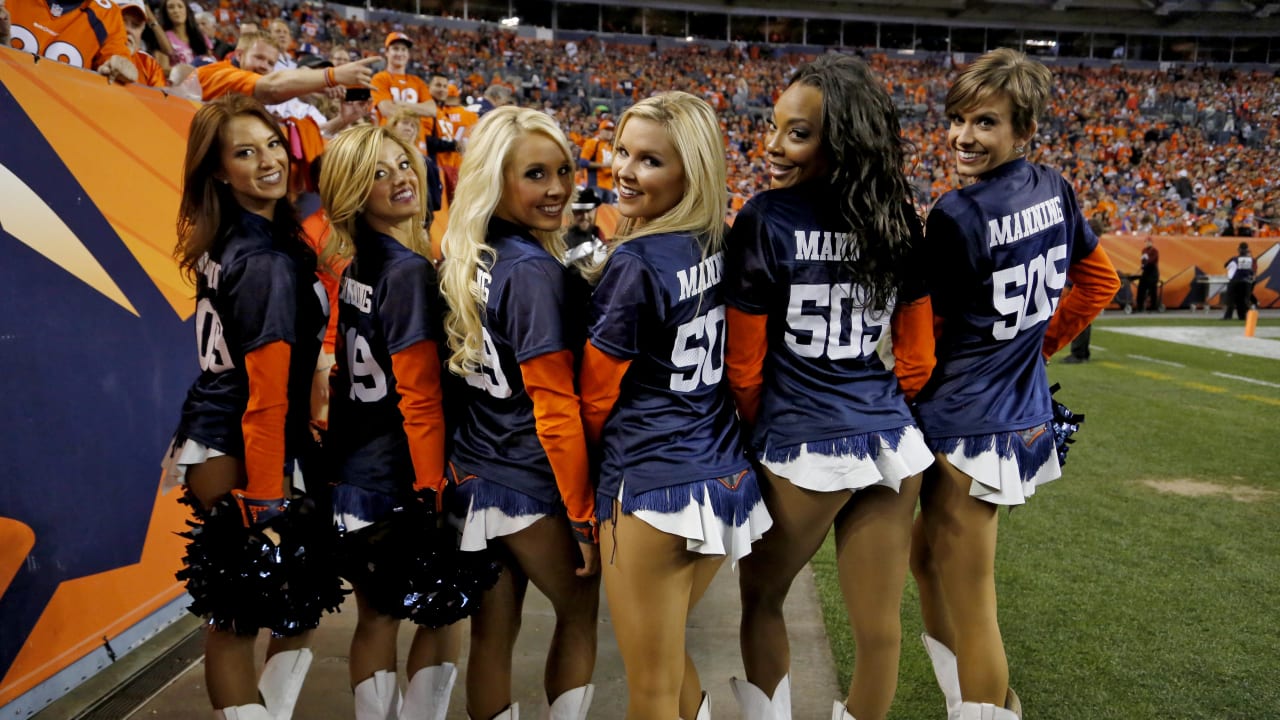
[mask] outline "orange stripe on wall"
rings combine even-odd
[[[1164,284],[1163,303],[1170,308],[1180,307],[1191,293],[1197,268],[1208,276],[1224,276],[1226,262],[1237,255],[1237,248],[1241,242],[1247,243],[1257,263],[1256,273],[1258,277],[1270,269],[1271,261],[1269,254],[1278,244],[1275,238],[1250,238],[1226,237],[1122,235],[1106,234],[1099,239],[1119,273],[1127,275],[1137,275],[1140,271],[1140,258],[1146,240],[1149,236],[1159,253],[1159,272]],[[1254,290],[1261,307],[1272,307],[1280,304],[1280,288],[1273,288],[1261,283]]]

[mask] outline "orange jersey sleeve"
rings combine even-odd
[[[589,442],[593,445],[599,444],[605,424],[620,394],[621,385],[631,361],[616,358],[604,352],[588,341],[584,350],[580,380],[582,395],[582,411],[584,430]]]
[[[537,435],[547,455],[570,520],[576,523],[592,522],[595,516],[594,489],[590,480],[579,398],[574,389],[574,357],[570,350],[562,350],[532,358],[520,364],[523,381],[533,404]]]
[[[230,93],[238,93],[252,97],[260,75],[236,67],[229,61],[224,60],[199,67],[196,72],[202,92],[202,100],[209,101]]]
[[[167,85],[164,72],[157,60],[147,53],[140,51],[132,54],[131,58],[138,71],[139,83],[153,87],[163,87]]]
[[[51,11],[51,5],[44,1],[8,2],[10,14],[10,46],[20,50],[78,67],[96,69],[108,58],[116,55],[130,57],[126,42],[126,33],[120,8],[109,0],[84,0],[79,6],[60,11],[56,17]]]
[[[911,303],[897,306],[891,320],[892,347],[895,360],[894,371],[906,399],[910,402],[927,382],[936,364],[934,326],[934,319],[930,297],[926,297]]]
[[[323,351],[330,355],[335,354],[338,317],[338,299],[340,279],[342,273],[351,260],[333,257],[329,268],[317,268],[317,276],[325,289],[329,305],[329,318],[323,343]],[[324,210],[320,209],[302,221],[302,226],[307,243],[315,252],[318,257],[323,251],[328,241],[330,233],[330,225]]]
[[[1121,285],[1117,272],[1100,243],[1088,256],[1068,268],[1067,275],[1073,286],[1070,291],[1063,295],[1046,331],[1042,348],[1043,355],[1047,359],[1064,347],[1091,323],[1096,316],[1113,300]]]
[[[248,482],[243,496],[255,500],[272,500],[284,497],[285,435],[285,423],[288,406],[287,382],[291,352],[289,344],[283,341],[275,341],[254,350],[244,357],[249,387],[249,399],[242,421],[245,452],[245,464]]]
[[[444,487],[445,428],[440,375],[440,360],[436,343],[432,341],[420,341],[390,356],[400,399],[398,406],[403,417],[403,426],[407,436],[415,476],[413,486],[415,490],[431,489],[440,492]]]
[[[750,314],[733,307],[727,307],[726,371],[728,380],[741,420],[748,426],[754,426],[758,415],[763,378],[763,369],[767,348],[767,315]]]

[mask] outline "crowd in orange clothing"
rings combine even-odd
[[[1062,64],[1055,67],[1058,94],[1042,123],[1031,159],[1058,167],[1074,182],[1088,216],[1104,212],[1108,226],[1122,233],[1280,236],[1280,82],[1278,74],[1204,68],[1139,71],[1118,68],[1086,68]],[[772,102],[794,68],[811,56],[784,53],[768,46],[738,44],[720,48],[696,43],[606,43],[595,37],[551,42],[518,37],[515,32],[488,25],[472,32],[428,23],[354,20],[307,4],[288,7],[252,0],[220,0],[210,11],[217,39],[233,46],[242,23],[261,27],[282,18],[291,29],[291,54],[369,56],[381,54],[387,32],[404,31],[414,42],[408,71],[426,77],[433,71],[447,75],[465,103],[494,84],[509,86],[519,103],[546,109],[579,147],[595,135],[603,115],[615,116],[633,102],[658,90],[681,89],[703,96],[720,112],[728,148],[731,212],[768,185],[762,143]],[[909,175],[916,177],[920,210],[960,182],[948,157],[941,105],[953,71],[946,59],[900,60],[870,53],[867,57],[899,104],[904,133],[917,149]]]

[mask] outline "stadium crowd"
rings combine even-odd
[[[407,73],[426,78],[436,73],[448,79],[450,104],[477,107],[487,89],[506,87],[519,104],[541,108],[553,116],[580,148],[596,136],[604,118],[614,117],[630,104],[659,90],[682,89],[706,98],[720,114],[728,148],[731,214],[767,184],[761,141],[768,126],[768,112],[785,78],[808,57],[767,46],[735,43],[721,49],[695,43],[673,45],[608,43],[594,37],[550,42],[519,37],[512,31],[488,25],[472,32],[432,24],[354,20],[313,3],[282,6],[259,0],[223,0],[206,9],[193,3],[184,16],[179,0],[151,5],[138,41],[167,72],[159,81],[180,83],[191,72],[185,60],[197,66],[235,55],[235,45],[246,30],[270,34],[282,48],[276,69],[313,65],[322,57],[337,63],[383,55],[387,33],[402,32],[413,43]],[[1157,71],[1060,65],[1056,66],[1057,94],[1041,124],[1035,159],[1059,167],[1075,183],[1087,216],[1101,213],[1106,226],[1118,232],[1162,234],[1280,236],[1280,109],[1280,78],[1274,73],[1210,67],[1178,67]],[[940,104],[952,74],[949,59],[901,60],[865,53],[898,104],[905,133],[916,149],[910,169],[921,211],[959,182],[936,129],[946,122]],[[332,94],[307,97],[331,120],[341,115],[341,103]],[[11,9],[30,0],[8,0]],[[141,7],[142,0],[121,3]]]

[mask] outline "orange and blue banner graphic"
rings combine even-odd
[[[191,316],[194,292],[180,276],[172,257],[182,160],[193,104],[148,88],[112,86],[100,75],[0,47],[0,356],[0,396],[5,398],[0,505],[0,707],[39,709],[15,700],[180,597],[183,589],[173,576],[180,564],[186,509],[160,490],[160,460],[176,422],[182,398],[196,371]]]

